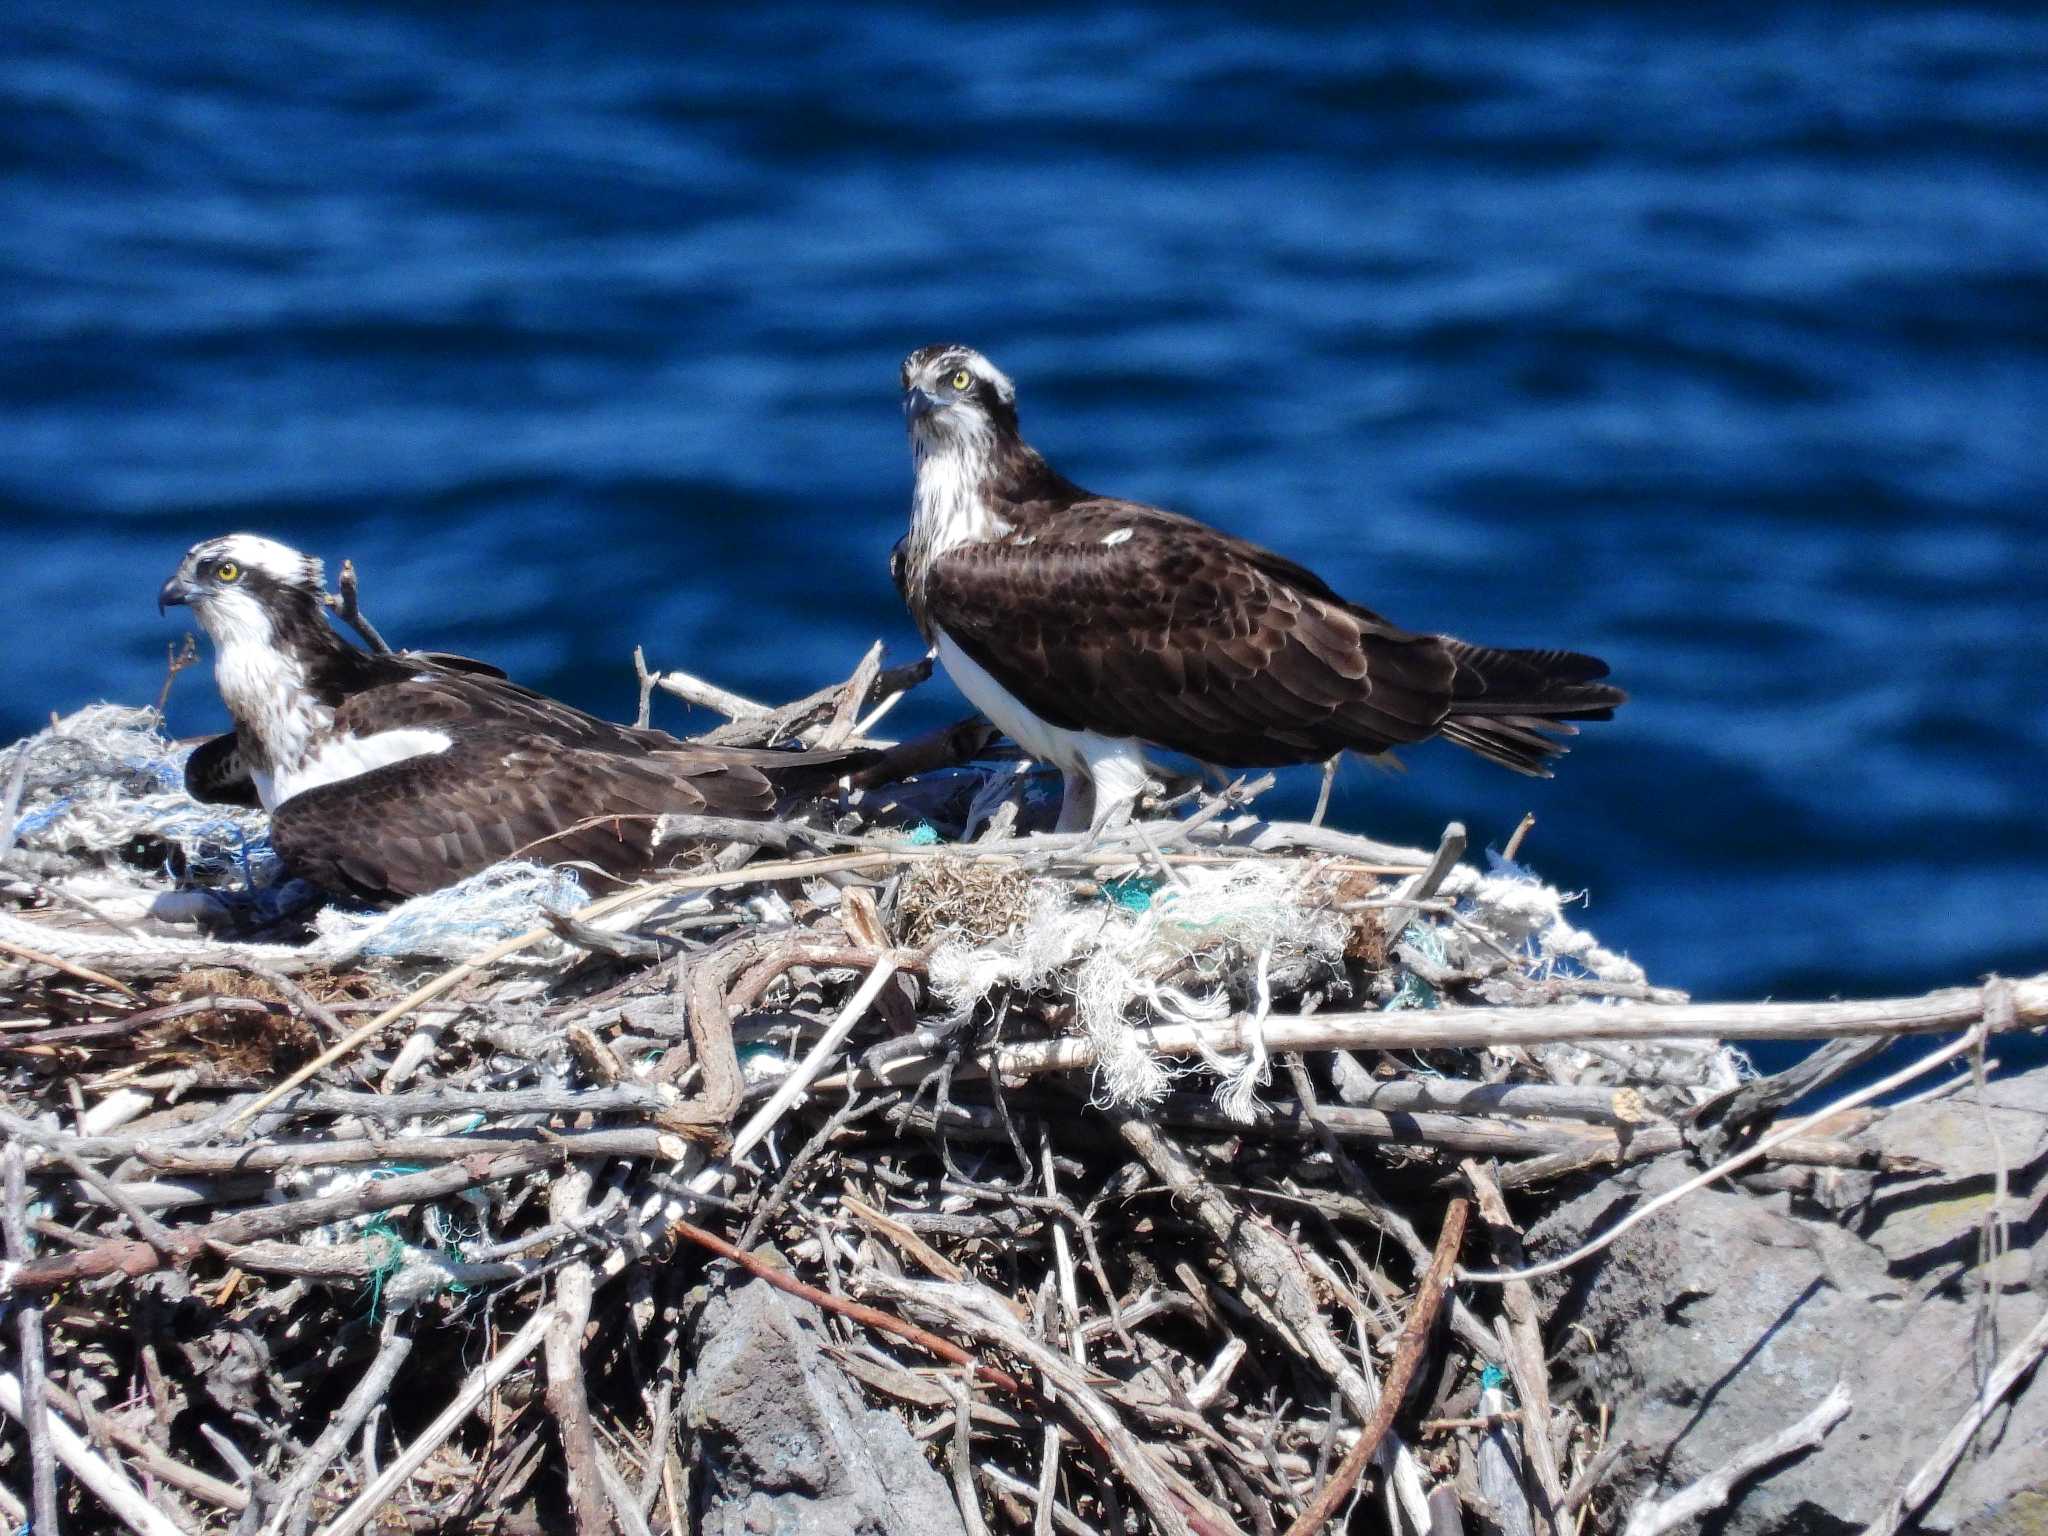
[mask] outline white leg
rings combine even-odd
[[[1314,812],[1308,824],[1312,827],[1320,827],[1327,810],[1335,777],[1342,758],[1342,753],[1330,757],[1323,765],[1319,795]]]
[[[1149,781],[1149,771],[1141,750],[1134,743],[1125,741],[1102,741],[1099,746],[1093,744],[1083,749],[1088,773],[1094,784],[1095,803],[1089,829],[1099,833],[1114,822],[1127,819]]]

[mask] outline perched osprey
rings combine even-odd
[[[899,591],[957,687],[1028,754],[1060,767],[1065,779],[1060,828],[1100,827],[1145,787],[1147,745],[1230,768],[1325,761],[1348,749],[1371,755],[1438,735],[1521,773],[1546,777],[1575,721],[1608,719],[1625,697],[1598,658],[1562,650],[1503,650],[1405,630],[1341,597],[1313,573],[1271,552],[1166,510],[1091,494],[1064,478],[1021,438],[1012,381],[973,349],[936,344],[910,354],[900,374],[916,477],[911,527],[891,561]]]
[[[368,654],[345,641],[325,619],[321,562],[266,538],[239,534],[195,544],[159,594],[160,606],[189,605],[216,646],[216,678],[237,729],[188,759],[188,788],[199,798],[236,798],[243,774],[272,818],[272,843],[290,871],[333,893],[384,903],[436,889],[511,856],[588,864],[619,878],[643,873],[658,863],[652,839],[662,812],[763,818],[784,798],[815,792],[873,758],[869,752],[804,753],[704,746],[601,720],[513,683],[482,663],[423,653]]]

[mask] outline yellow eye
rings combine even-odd
[[[222,561],[216,569],[216,578],[223,583],[232,583],[238,581],[241,574],[239,566],[234,561]]]
[[[965,391],[972,381],[972,375],[967,369],[961,369],[952,376],[950,384],[955,391]]]

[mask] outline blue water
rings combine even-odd
[[[372,617],[399,642],[474,652],[600,712],[632,709],[631,647],[771,700],[841,677],[875,636],[906,658],[916,642],[885,575],[909,487],[894,368],[913,344],[968,340],[1018,378],[1027,433],[1083,484],[1166,503],[1280,547],[1405,624],[1602,653],[1636,700],[1541,785],[1428,746],[1401,779],[1349,768],[1334,811],[1344,825],[1425,841],[1452,815],[1496,845],[1533,808],[1532,861],[1590,896],[1588,923],[1664,981],[1711,997],[1868,995],[2048,967],[2048,21],[2022,10],[1767,8],[1674,26],[1646,12],[1529,21],[1520,7],[1360,22],[1330,10],[839,8],[368,9],[13,3],[0,26],[0,737],[94,698],[153,699],[173,635],[152,595],[189,541],[247,527],[359,564]],[[195,732],[221,720],[204,673],[173,691],[173,726]],[[908,731],[965,711],[935,684],[894,717]]]

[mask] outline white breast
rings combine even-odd
[[[218,646],[216,678],[223,699],[244,735],[252,777],[266,810],[277,804],[273,783],[279,765],[299,763],[312,740],[332,727],[332,713],[309,695],[300,663],[274,647],[268,622],[253,602],[222,603],[211,624]]]
[[[942,629],[937,636],[937,653],[942,666],[958,689],[1027,754],[1067,772],[1078,771],[1119,797],[1135,794],[1147,780],[1143,747],[1137,740],[1057,727],[1036,714],[960,648]]]
[[[442,731],[420,728],[403,728],[362,736],[333,736],[317,742],[296,766],[276,772],[266,794],[264,779],[256,782],[266,809],[271,809],[310,789],[347,780],[380,767],[418,757],[446,752],[452,739]]]
[[[986,443],[971,439],[920,454],[915,468],[913,523],[930,560],[963,543],[998,538],[1010,530],[1010,525],[990,511],[980,489],[987,471]]]

